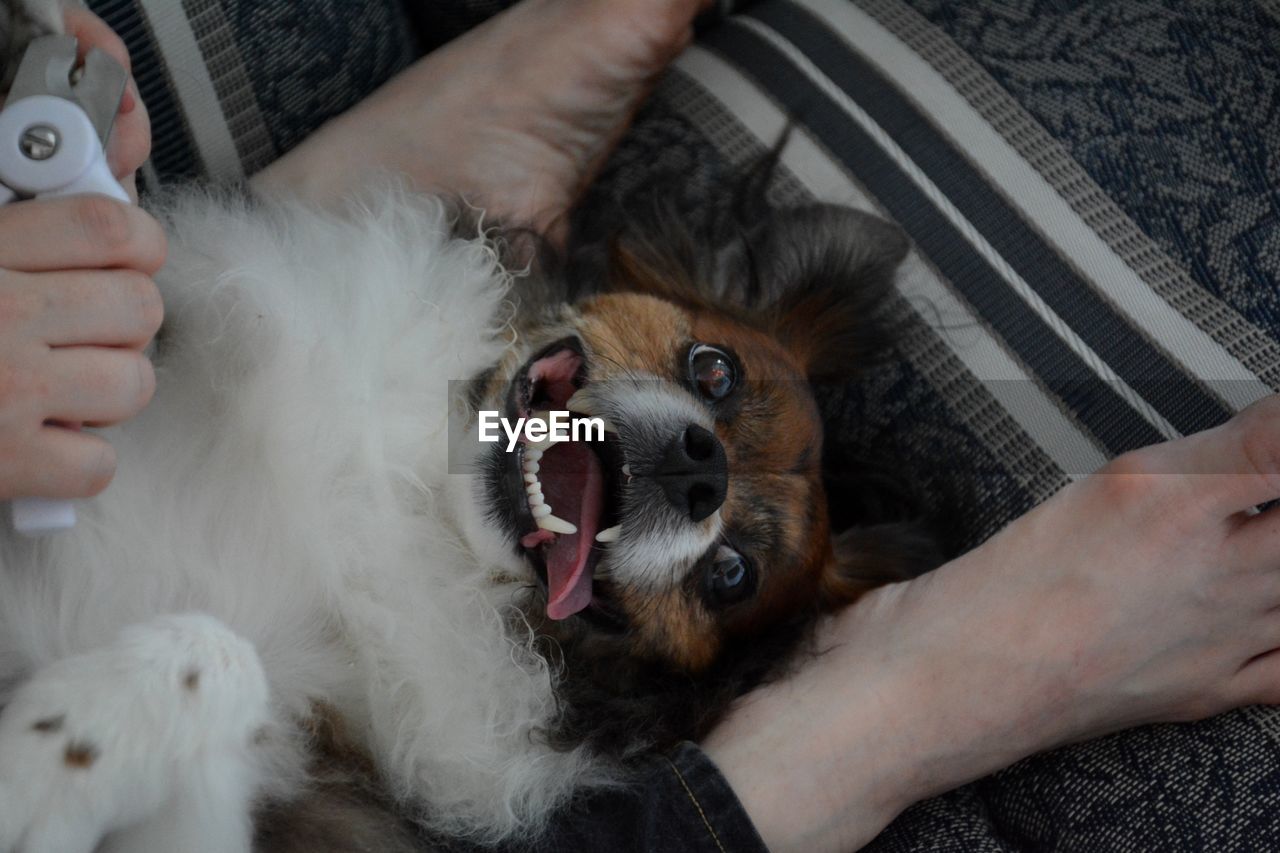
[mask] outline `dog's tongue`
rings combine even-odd
[[[596,456],[585,444],[574,442],[560,442],[547,449],[541,458],[539,476],[546,501],[552,508],[555,515],[575,525],[578,533],[557,535],[545,552],[548,581],[548,598],[547,615],[553,619],[565,619],[588,606],[592,598],[592,576],[587,569],[588,557],[598,531],[603,499],[603,474]]]

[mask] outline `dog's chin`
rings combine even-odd
[[[627,623],[611,598],[609,580],[597,575],[608,546],[596,540],[597,533],[619,525],[621,470],[625,460],[616,438],[608,434],[604,441],[564,441],[540,451],[521,441],[510,453],[502,441],[492,447],[490,490],[492,514],[537,583],[547,617],[555,621],[574,620],[601,631],[615,633],[624,631]],[[569,397],[589,383],[589,363],[577,338],[565,338],[541,349],[522,366],[507,387],[502,414],[512,424],[536,411],[566,411]]]

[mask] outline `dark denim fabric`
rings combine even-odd
[[[639,782],[617,791],[594,796],[558,821],[549,834],[533,849],[540,853],[566,853],[570,851],[606,851],[618,853],[768,853],[765,846],[731,788],[712,762],[696,745],[686,742],[667,754],[654,756],[646,762]]]

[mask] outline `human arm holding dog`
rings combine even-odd
[[[109,483],[115,467],[113,450],[101,436],[66,429],[58,424],[110,425],[136,415],[151,397],[155,378],[143,351],[158,328],[163,311],[152,277],[165,258],[165,237],[158,223],[141,209],[104,197],[81,197],[25,201],[0,207],[0,499],[30,496],[69,498],[95,495]],[[111,170],[136,200],[134,173],[150,151],[150,130],[146,111],[131,80],[107,149]],[[84,9],[67,10],[66,30],[80,40],[82,50],[99,47],[128,68],[128,54],[119,38],[99,19]]]
[[[1036,752],[1141,724],[1197,720],[1247,704],[1280,702],[1280,519],[1273,512],[1252,516],[1249,509],[1280,495],[1280,398],[1272,396],[1216,429],[1128,454],[1087,479],[1072,484],[978,548],[921,578],[876,590],[822,626],[818,647],[828,649],[790,677],[746,696],[703,745],[725,775],[765,840],[774,851],[851,850],[868,842],[908,805],[987,775]]]

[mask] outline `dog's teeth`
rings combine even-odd
[[[527,499],[528,503],[531,508],[545,504],[545,497],[540,491],[535,493],[529,493]]]
[[[595,538],[597,542],[606,543],[610,543],[615,541],[620,537],[621,529],[621,525],[614,526],[597,533]]]
[[[535,514],[536,522],[540,528],[556,533],[569,535],[577,533],[577,527],[571,523],[554,515],[550,514],[550,509],[548,506],[548,513],[540,517]]]
[[[533,484],[538,482],[536,474],[530,472],[523,475],[524,482],[528,484]]]
[[[544,424],[546,430],[545,437],[539,441],[528,440],[525,445],[525,458],[526,464],[531,461],[535,463],[540,459],[543,452],[551,447],[555,443],[551,438],[551,413],[547,410],[540,410],[529,413],[528,422],[538,421]]]
[[[539,462],[526,460],[523,464],[523,471],[528,474],[537,474],[540,470],[540,466]]]
[[[541,527],[552,529],[543,523],[545,519],[551,517],[552,509],[549,505],[542,501],[535,504],[531,504],[531,513]]]
[[[622,467],[621,470],[624,476],[630,479],[632,475],[631,469],[629,463],[625,463]]]
[[[552,447],[555,443],[549,432],[546,437],[539,441],[529,441],[526,445],[526,460],[531,451],[537,453],[539,459],[544,451]]]
[[[542,488],[541,483],[535,480],[536,481],[526,486],[526,491],[529,496],[542,495]]]

